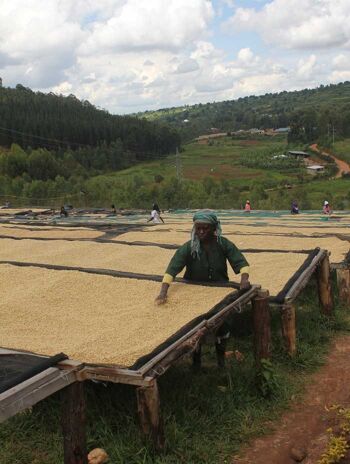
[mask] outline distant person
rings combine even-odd
[[[245,205],[244,210],[245,212],[250,213],[251,211],[251,205],[249,200],[247,200]]]
[[[323,209],[323,213],[326,214],[331,214],[331,209],[328,201],[324,201]]]
[[[298,204],[296,200],[293,200],[291,206],[291,214],[299,214],[299,209]]]
[[[155,224],[162,223],[160,222],[164,223],[164,221],[160,215],[160,211],[156,210],[158,209],[153,209],[151,212],[151,216],[148,220],[147,222],[151,222],[151,221]],[[155,206],[154,204],[153,206]]]
[[[157,203],[154,203],[152,207],[152,211],[155,210],[160,214],[161,212],[159,207]]]
[[[68,212],[65,208],[64,206],[61,206],[60,212],[60,216],[63,217],[68,217]]]
[[[115,214],[117,214],[116,208],[114,204],[111,205],[112,213],[113,214],[117,215]]]

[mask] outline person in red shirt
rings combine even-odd
[[[251,211],[251,205],[249,200],[247,200],[245,206],[244,211],[250,213]]]
[[[325,214],[329,214],[331,213],[330,206],[328,201],[324,201],[323,212]]]

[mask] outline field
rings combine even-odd
[[[272,137],[262,137],[255,139],[238,140],[230,137],[224,137],[214,140],[207,144],[195,142],[184,145],[184,151],[179,154],[181,170],[181,174],[184,179],[195,180],[200,180],[207,176],[211,176],[215,179],[228,179],[231,181],[239,183],[239,179],[248,179],[263,178],[282,179],[286,176],[281,175],[277,169],[270,172],[265,171],[260,168],[249,168],[242,165],[242,159],[247,154],[254,154],[262,156],[266,153],[282,153],[286,148],[286,138],[283,136]],[[113,177],[124,179],[136,175],[141,175],[149,181],[153,181],[155,175],[161,175],[167,177],[176,175],[176,156],[171,156],[162,160],[147,162],[125,170],[112,174]],[[297,170],[295,170],[292,175],[296,174]]]
[[[333,148],[332,146],[332,151],[341,159],[349,163],[350,163],[350,139],[343,139],[345,140],[337,141],[335,142]]]
[[[73,359],[97,363],[112,363],[129,366],[141,356],[148,353],[188,321],[208,310],[226,295],[230,289],[193,286],[179,282],[172,285],[169,294],[169,302],[160,311],[152,303],[159,290],[159,282],[138,280],[136,273],[161,277],[174,250],[168,246],[176,246],[188,240],[192,224],[192,213],[183,211],[164,215],[165,225],[145,225],[145,216],[107,218],[102,215],[71,216],[67,219],[51,219],[43,216],[32,222],[8,217],[0,222],[0,286],[2,296],[0,310],[5,323],[0,328],[1,346],[23,349],[48,354],[63,351]],[[334,320],[328,321],[321,316],[315,302],[315,288],[312,284],[299,302],[298,321],[298,354],[292,361],[284,353],[276,325],[278,321],[277,312],[273,312],[274,350],[272,372],[273,381],[268,384],[268,398],[256,383],[249,312],[233,318],[231,324],[233,335],[230,348],[244,352],[245,362],[231,360],[226,371],[217,373],[212,347],[205,347],[203,372],[195,376],[188,368],[188,361],[181,362],[161,378],[160,384],[167,437],[167,453],[157,458],[149,446],[142,441],[134,414],[135,404],[131,387],[109,385],[88,385],[89,404],[88,439],[89,449],[99,445],[107,449],[112,463],[201,463],[230,462],[230,457],[254,436],[267,430],[267,425],[288,403],[291,396],[299,393],[305,380],[305,373],[319,366],[333,332],[346,327],[342,310],[337,312]],[[243,250],[251,266],[250,280],[276,295],[303,262],[311,249],[319,247],[329,250],[332,264],[342,262],[349,250],[350,215],[343,212],[326,218],[315,211],[294,217],[282,212],[254,212],[249,215],[232,211],[218,211],[224,235]],[[57,398],[53,397],[40,404],[26,414],[18,415],[0,426],[0,437],[2,444],[1,464],[58,464],[62,462]],[[128,277],[86,274],[84,268],[128,272]],[[230,279],[237,279],[231,271]]]
[[[140,154],[139,163],[130,168],[102,173],[94,170],[84,178],[72,176],[69,181],[59,177],[55,180],[44,181],[29,180],[24,183],[5,177],[0,190],[0,200],[3,205],[6,200],[17,206],[25,206],[42,205],[59,208],[63,204],[72,204],[77,207],[100,207],[109,208],[113,204],[118,208],[149,209],[154,201],[158,202],[163,209],[191,208],[242,208],[247,198],[251,201],[253,209],[281,210],[289,208],[292,201],[296,198],[302,210],[320,209],[326,198],[334,209],[350,209],[349,182],[348,177],[333,179],[335,169],[331,163],[324,174],[310,175],[302,161],[280,156],[288,149],[286,136],[254,136],[241,139],[228,136],[211,140],[207,143],[192,142],[184,145],[178,156],[174,154],[157,160],[150,160],[146,154]],[[347,140],[338,143],[346,155]],[[316,164],[320,162],[316,154],[312,154],[312,159]],[[306,150],[306,146],[298,145],[291,148]]]
[[[293,159],[279,158],[288,148],[285,136],[267,137],[262,135],[254,138],[236,139],[229,137],[221,137],[204,144],[196,142],[186,144],[177,159],[175,155],[156,161],[145,161],[131,168],[105,175],[93,177],[86,182],[86,190],[93,193],[85,200],[92,204],[106,205],[106,197],[120,207],[147,208],[156,198],[163,208],[241,208],[247,198],[251,200],[254,209],[288,209],[293,199],[298,199],[300,208],[304,210],[321,208],[326,198],[335,209],[350,209],[349,187],[347,178],[333,179],[334,169],[331,164],[323,175],[311,176],[302,162]],[[314,152],[311,159],[317,164],[321,161]],[[294,146],[291,148],[306,150],[306,146]]]

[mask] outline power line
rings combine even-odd
[[[24,133],[24,132],[13,129],[3,128],[5,127],[0,127],[0,131],[11,132],[28,137],[34,139],[39,139],[45,141],[40,144],[48,148],[56,148],[60,144],[64,144],[68,146],[75,145],[79,147],[94,148],[100,148],[97,144],[97,146],[85,144],[81,144],[76,142],[63,141],[58,139],[53,139],[31,134]],[[131,151],[132,155],[135,156],[136,160],[145,159],[154,159],[154,160],[171,156],[170,154],[158,154],[159,158],[156,158],[157,154],[150,152],[143,152]],[[47,142],[53,142],[57,145],[52,144]],[[125,149],[126,153],[128,150],[126,147]]]
[[[13,129],[5,128],[0,126],[0,130],[13,133],[19,134],[30,138],[44,140],[44,141],[53,142],[57,144],[64,144],[68,146],[73,145],[81,146],[86,147],[91,147],[91,145],[83,144],[75,142],[63,141],[58,139],[54,139],[36,135],[25,133],[24,132]]]
[[[176,176],[178,180],[181,180],[181,174],[182,176],[181,169],[181,156],[179,152],[178,148],[176,148]]]

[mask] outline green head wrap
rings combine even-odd
[[[195,213],[193,217],[194,226],[193,226],[191,234],[191,253],[194,258],[199,257],[200,251],[200,241],[198,237],[195,232],[195,223],[205,223],[212,224],[215,228],[215,234],[217,237],[217,239],[220,243],[222,232],[220,222],[217,218],[216,214],[212,212],[204,211],[200,211]]]

